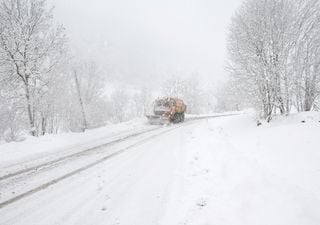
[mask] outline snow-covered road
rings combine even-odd
[[[161,134],[145,135],[149,138],[139,136],[139,141],[146,140],[127,151],[100,164],[40,191],[0,209],[0,224],[98,224],[116,224],[118,220],[123,224],[156,224],[164,211],[165,203],[175,176],[176,168],[184,154],[183,142],[187,139],[193,129],[199,125],[193,122],[189,125],[165,128]],[[46,173],[42,176],[36,176],[38,180],[34,180],[30,185],[45,181],[49,181],[48,177],[60,176],[70,166],[64,166],[62,172],[60,167],[51,174]],[[116,146],[114,152],[136,143],[137,139],[127,141]],[[2,194],[5,195],[16,189],[21,192],[28,187],[24,185],[11,187]]]
[[[0,225],[7,225],[74,225],[181,225],[238,224],[249,225],[302,224],[315,225],[320,223],[320,198],[319,165],[320,153],[314,149],[319,139],[313,133],[320,132],[318,124],[299,124],[292,126],[277,124],[273,127],[256,127],[250,116],[239,115],[189,122],[183,125],[171,126],[124,141],[107,150],[116,152],[125,149],[122,153],[109,158],[45,187],[0,208]],[[94,162],[106,153],[105,149],[76,160],[44,171],[25,179],[17,178],[16,185],[10,186],[14,181],[0,187],[3,201],[16,192],[20,193],[68,173],[69,168]],[[299,132],[305,133],[308,138],[301,136],[288,143],[288,137],[295,135]],[[291,152],[295,157],[288,157],[287,152]],[[302,144],[307,150],[302,151]],[[281,147],[276,149],[274,143]]]

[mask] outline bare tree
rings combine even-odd
[[[296,19],[294,26],[296,33],[296,44],[292,51],[294,56],[293,60],[294,68],[293,72],[295,80],[296,100],[296,106],[299,111],[307,111],[311,110],[317,97],[319,94],[320,72],[319,68],[320,64],[320,59],[319,55],[320,51],[320,3],[316,0],[302,0],[297,2],[299,9],[299,15]]]
[[[228,39],[228,49],[230,58],[229,71],[231,72],[233,80],[248,92],[247,96],[253,103],[259,101],[264,116],[270,122],[273,113],[278,110],[283,114],[290,112],[292,104],[294,104],[293,96],[297,95],[297,101],[304,102],[303,110],[309,110],[313,103],[317,92],[316,92],[319,63],[318,59],[319,31],[319,2],[316,0],[246,0],[239,9],[233,18]]]
[[[204,100],[204,93],[202,90],[202,88],[198,78],[198,75],[196,73],[192,73],[191,75],[183,79],[179,77],[174,76],[165,81],[162,85],[162,94],[167,96],[183,98],[186,103],[188,106],[188,113],[196,113],[194,114],[200,113],[206,108]]]
[[[76,82],[71,86],[73,87],[71,91],[72,99],[75,97],[80,104],[80,107],[72,108],[73,114],[77,114],[77,111],[80,110],[82,119],[82,127],[91,128],[100,126],[105,124],[107,119],[108,113],[106,113],[109,102],[108,104],[107,100],[108,100],[104,94],[105,90],[106,78],[106,74],[92,61],[80,60],[73,66],[77,68],[75,80]]]
[[[185,79],[183,83],[184,84],[183,93],[184,100],[186,103],[188,107],[188,113],[192,114],[196,114],[203,113],[206,109],[204,93],[205,92],[201,86],[198,76],[195,72]]]
[[[178,97],[182,97],[183,95],[184,89],[185,87],[184,82],[182,78],[177,76],[173,76],[168,79],[164,81],[161,87],[162,87],[162,93],[167,96]]]
[[[45,0],[3,0],[0,4],[0,56],[1,64],[11,70],[11,74],[19,79],[15,80],[20,83],[23,89],[31,135],[37,135],[36,129],[37,103],[41,97],[42,93],[47,89],[47,83],[50,82],[50,77],[46,77],[55,67],[59,63],[60,57],[64,50],[65,37],[63,27],[54,27],[52,19],[52,10],[46,10]]]
[[[122,89],[117,89],[112,93],[111,98],[112,105],[113,111],[113,115],[116,122],[122,122],[126,119],[125,118],[127,111],[127,107],[129,100],[128,94]]]
[[[140,117],[144,116],[147,112],[152,100],[151,98],[151,94],[150,90],[146,88],[142,88],[139,92],[134,95],[132,99],[133,100],[135,109],[136,109],[135,116]]]

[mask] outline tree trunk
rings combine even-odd
[[[30,129],[30,133],[32,136],[36,136],[35,125],[34,116],[33,112],[32,107],[30,96],[30,92],[28,80],[26,80],[25,85],[25,94],[27,105],[27,110],[29,121]]]
[[[281,115],[284,115],[286,111],[285,108],[284,102],[281,96],[280,98],[279,96],[278,101],[279,106],[278,107],[280,111]]]
[[[47,119],[45,115],[42,113],[41,116],[41,134],[44,135],[46,134],[47,123]]]
[[[309,78],[306,78],[305,82],[305,86],[304,101],[304,111],[310,111],[312,107],[313,102],[312,97],[313,99],[312,95],[312,91],[311,82],[310,83]]]

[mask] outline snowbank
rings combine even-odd
[[[240,115],[209,120],[205,129],[201,128],[194,130],[192,134],[191,147],[187,149],[186,163],[177,171],[177,177],[167,211],[161,224],[187,224],[198,225],[202,224],[237,225],[297,225],[301,224],[312,225],[320,224],[320,153],[319,149],[320,125],[320,113],[311,112],[291,115],[286,117],[276,117],[271,124],[264,123],[258,127],[255,122],[255,117],[251,115]],[[197,139],[197,143],[192,142]]]
[[[26,140],[19,142],[15,142],[0,144],[0,168],[19,164],[23,161],[30,161],[53,154],[58,155],[57,153],[64,154],[69,150],[79,151],[79,148],[83,149],[105,143],[110,138],[120,135],[128,134],[134,132],[145,129],[152,129],[153,126],[149,125],[146,118],[139,118],[118,124],[114,124],[99,128],[88,130],[84,133],[64,133],[56,135],[52,135],[48,134],[44,136],[38,137],[27,136]],[[220,116],[225,114],[209,114],[207,115],[188,115],[187,119],[200,119],[209,116]],[[78,147],[78,150],[74,149]]]
[[[149,125],[146,118],[139,118],[118,124],[112,124],[104,127],[88,130],[84,133],[64,133],[56,135],[51,135],[49,134],[44,136],[38,137],[27,136],[26,140],[20,142],[16,142],[0,144],[0,169],[5,167],[18,165],[24,162],[36,160],[40,159],[45,160],[49,157],[60,157],[58,156],[69,154],[105,143],[116,137],[122,135],[138,132],[145,129],[151,129],[156,126]],[[198,119],[204,116],[209,116],[207,115],[189,115],[188,119],[196,118]],[[217,114],[211,114],[212,116]]]
[[[124,123],[109,125],[96,129],[88,130],[84,133],[64,133],[56,135],[47,135],[37,138],[29,136],[25,141],[8,143],[0,145],[0,168],[10,166],[24,162],[33,160],[53,154],[55,155],[67,153],[66,151],[78,151],[84,148],[95,146],[107,141],[109,138],[113,138],[119,135],[127,134],[145,129],[150,129],[150,125],[148,125],[146,119],[142,118],[143,119],[135,119]]]
[[[320,153],[319,149],[320,113],[309,112],[291,115],[287,117],[277,117],[270,123],[263,122],[261,126],[257,126],[254,114],[245,114],[200,120],[181,127],[142,144],[104,164],[83,172],[79,177],[66,180],[51,189],[47,189],[40,195],[35,195],[17,207],[16,204],[2,210],[4,216],[0,220],[9,221],[5,224],[33,224],[41,218],[43,224],[114,224],[133,225],[131,224],[192,225],[217,224],[226,225],[320,225]],[[0,147],[0,161],[5,164],[4,156],[8,158],[12,150],[11,160],[24,159],[31,154],[35,156],[56,152],[59,146],[65,151],[66,144],[74,143],[77,149],[86,147],[84,142],[96,143],[114,135],[135,131],[146,126],[143,121],[133,121],[129,123],[96,129],[84,134],[68,134],[27,140],[27,142],[3,145],[8,149]],[[18,223],[9,223],[17,218]]]

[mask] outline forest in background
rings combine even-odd
[[[228,67],[231,77],[227,87],[229,96],[238,92],[236,102],[240,96],[242,100],[242,104],[251,105],[260,112],[260,116],[270,121],[274,114],[286,115],[293,111],[298,112],[314,110],[319,110],[319,103],[317,102],[320,92],[320,2],[317,0],[245,0],[234,16],[231,23],[228,39],[228,50],[229,56]],[[232,102],[232,97],[228,98]]]
[[[188,105],[189,113],[202,113],[213,110],[214,99],[210,91],[205,91],[201,86],[196,74],[192,73],[186,76],[173,76],[160,84],[158,90],[154,90],[148,86],[148,81],[144,87],[131,87],[127,88],[127,84],[117,85],[111,90],[106,90],[106,85],[109,81],[107,71],[103,71],[101,66],[93,59],[87,59],[83,56],[73,54],[68,38],[68,31],[61,25],[55,24],[54,11],[48,4],[46,0],[1,0],[0,5],[0,141],[19,141],[26,135],[39,136],[47,134],[55,134],[61,132],[82,132],[87,129],[100,127],[110,123],[116,123],[139,117],[143,117],[157,95],[167,95],[185,98]]]
[[[229,29],[227,48],[229,55],[226,68],[230,75],[228,82],[211,84],[199,79],[197,72],[192,71],[188,74],[171,75],[170,79],[166,77],[158,87],[149,86],[147,79],[144,86],[134,87],[124,83],[116,84],[108,91],[111,83],[108,72],[93,58],[88,59],[85,55],[74,54],[68,38],[68,30],[55,22],[54,9],[49,6],[46,0],[1,0],[0,5],[0,142],[21,140],[27,135],[38,136],[63,132],[82,132],[89,129],[103,126],[110,123],[117,123],[138,117],[143,117],[150,107],[154,99],[160,96],[173,96],[183,98],[188,106],[188,113],[195,114],[240,110],[252,107],[256,109],[260,117],[270,121],[275,114],[286,115],[293,111],[319,110],[318,98],[320,90],[320,3],[316,0],[244,0],[232,19]]]

